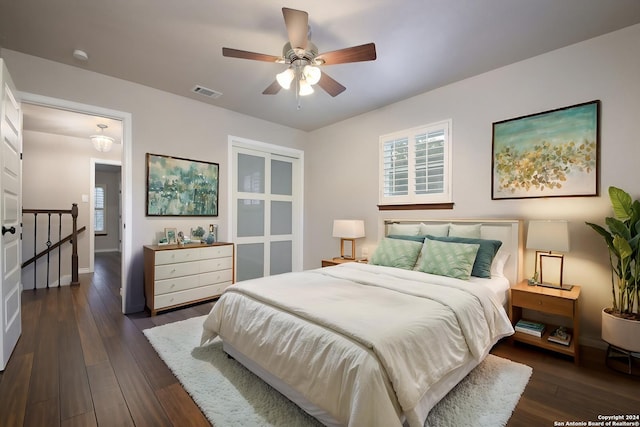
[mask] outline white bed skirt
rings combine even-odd
[[[267,371],[263,369],[256,363],[245,355],[236,350],[232,345],[223,340],[223,350],[229,355],[286,397],[310,415],[317,419],[326,426],[331,427],[343,426],[332,415],[305,399],[303,395],[290,387],[284,382]],[[472,358],[465,364],[451,372],[434,385],[430,389],[411,413],[404,415],[403,425],[408,426],[407,417],[420,420],[420,425],[424,425],[430,410],[456,385],[480,363]]]

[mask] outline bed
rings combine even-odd
[[[226,352],[325,425],[375,426],[423,426],[430,409],[484,359],[497,341],[514,332],[504,309],[508,296],[509,284],[516,281],[521,270],[521,221],[456,221],[387,221],[384,225],[384,236],[371,258],[371,264],[347,263],[332,267],[284,274],[241,282],[226,290],[203,324],[202,345],[219,336]],[[475,271],[480,249],[486,242],[492,240],[495,250],[483,274],[493,277],[450,277]],[[468,253],[455,262],[440,260],[435,267],[456,270],[448,275],[434,274],[431,268],[438,249]]]

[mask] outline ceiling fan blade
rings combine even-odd
[[[289,41],[293,49],[299,48],[306,49],[308,41],[308,13],[303,11],[283,7],[282,10],[288,34]]]
[[[375,60],[377,56],[374,42],[361,45],[320,54],[315,59],[324,61],[324,65],[330,65],[355,62]]]
[[[241,50],[223,47],[222,50],[223,56],[244,59],[255,60],[269,62],[278,62],[282,61],[282,57],[257,53]]]
[[[276,80],[271,84],[261,93],[267,95],[272,95],[276,94],[280,91],[281,87],[277,80]]]
[[[343,86],[335,80],[329,76],[323,71],[319,80],[318,85],[323,89],[330,95],[333,97],[335,97],[347,89]]]

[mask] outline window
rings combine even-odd
[[[433,204],[451,203],[450,153],[451,149],[451,120],[432,124],[401,131],[380,137],[380,170],[379,199],[380,205],[400,205]]]
[[[106,234],[106,186],[102,185],[96,185],[94,195],[94,234]]]

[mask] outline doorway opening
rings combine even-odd
[[[42,114],[48,114],[59,119],[48,124],[60,128],[67,127],[66,138],[73,145],[68,152],[69,156],[74,158],[81,157],[83,165],[74,170],[83,189],[72,196],[78,199],[79,210],[85,213],[84,220],[88,231],[85,236],[86,252],[85,259],[80,258],[79,273],[93,272],[94,266],[94,255],[96,247],[96,237],[93,229],[95,225],[95,186],[96,170],[109,167],[119,169],[118,196],[119,206],[115,209],[119,211],[117,229],[111,233],[117,236],[117,247],[120,251],[122,313],[127,313],[127,297],[129,286],[129,267],[131,260],[132,235],[125,225],[132,222],[131,181],[131,158],[132,154],[131,141],[131,114],[73,102],[31,94],[23,93],[21,98],[26,111],[31,106],[40,108]],[[98,122],[108,121],[110,127],[119,127],[120,138],[115,138],[122,144],[113,144],[115,150],[118,145],[119,154],[106,155],[95,150],[89,138],[93,134],[99,133]],[[25,112],[23,123],[25,151],[29,141],[29,134],[45,133],[36,126],[45,126],[47,120],[38,121]],[[69,128],[74,127],[59,117],[69,118],[74,116],[86,119],[85,127],[77,129],[75,135]],[[34,186],[52,188],[52,184],[58,187],[61,183],[52,177],[45,186],[42,181]],[[27,183],[23,187],[23,195],[28,195],[31,187]],[[26,166],[29,160],[25,154],[22,165]],[[57,139],[61,136],[59,131],[50,138]],[[82,243],[82,237],[78,237],[78,243]]]

